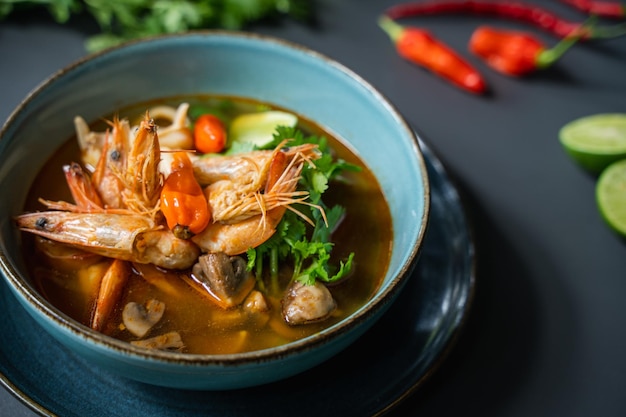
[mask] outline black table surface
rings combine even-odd
[[[421,134],[456,180],[474,230],[477,253],[476,294],[466,325],[447,359],[421,387],[389,414],[396,416],[622,416],[626,415],[626,312],[626,248],[623,240],[608,229],[597,211],[594,194],[596,178],[580,169],[567,157],[558,140],[559,127],[576,118],[597,113],[626,112],[626,37],[576,45],[554,67],[521,80],[493,73],[466,51],[471,32],[481,23],[532,31],[550,46],[557,41],[552,36],[516,22],[466,15],[407,18],[402,22],[430,29],[435,35],[468,57],[484,74],[491,90],[487,96],[475,96],[461,91],[399,58],[385,34],[376,25],[377,16],[395,1],[323,0],[317,2],[318,22],[312,26],[291,21],[257,24],[247,30],[275,36],[306,45],[348,66],[380,90]],[[23,98],[49,75],[86,55],[83,42],[96,28],[88,19],[75,19],[65,25],[57,25],[44,12],[32,16],[18,15],[0,23],[0,120],[4,121]],[[0,388],[0,416],[32,416],[34,412]],[[535,2],[572,20],[583,21],[582,15],[558,1]]]

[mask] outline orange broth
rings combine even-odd
[[[189,275],[191,271],[165,271],[149,265],[135,265],[132,276],[126,283],[123,294],[103,332],[124,342],[138,339],[122,326],[121,312],[124,306],[131,301],[143,304],[150,299],[156,299],[165,303],[164,317],[151,329],[146,338],[174,331],[179,332],[183,341],[185,353],[204,354],[224,354],[259,350],[287,343],[316,333],[348,316],[361,306],[373,295],[386,271],[390,256],[392,234],[390,212],[377,180],[373,174],[354,153],[321,127],[299,116],[299,128],[307,133],[326,137],[337,157],[361,167],[360,173],[346,172],[342,181],[333,182],[323,198],[329,206],[340,204],[346,208],[346,216],[333,235],[333,263],[346,258],[351,252],[355,253],[352,272],[349,277],[328,287],[339,306],[331,317],[322,322],[295,326],[288,325],[281,316],[280,298],[266,296],[271,306],[270,319],[260,321],[248,315],[239,308],[224,310],[181,278],[181,274]],[[83,261],[77,268],[57,268],[37,251],[36,239],[31,234],[24,234],[24,255],[31,274],[38,289],[54,306],[77,321],[89,325],[101,274],[110,261],[103,258],[88,266]],[[80,160],[76,138],[72,137],[53,155],[41,170],[31,188],[25,211],[44,210],[38,199],[73,201],[63,177],[62,165]],[[263,108],[277,109],[267,104],[232,98],[208,97],[185,97],[156,102],[142,103],[118,113],[129,118],[131,123],[149,107],[160,104],[176,105],[184,100],[192,105],[199,103],[227,103],[223,106],[226,117]],[[280,284],[286,286],[291,275],[290,265],[284,265],[280,273]],[[93,130],[104,130],[102,124],[94,124]]]

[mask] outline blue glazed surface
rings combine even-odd
[[[11,190],[11,198],[0,201],[0,262],[11,289],[30,314],[57,339],[89,361],[137,380],[165,386],[199,389],[230,389],[266,383],[292,375],[317,365],[345,348],[374,324],[398,295],[414,265],[424,236],[430,195],[423,158],[413,132],[388,102],[372,87],[345,67],[314,52],[292,44],[255,35],[218,32],[204,32],[156,39],[136,43],[85,59],[54,75],[24,101],[11,116],[1,132],[0,149],[0,190]],[[394,225],[393,252],[389,268],[380,290],[369,304],[344,321],[314,336],[275,349],[238,355],[188,355],[159,352],[148,354],[143,350],[95,333],[65,317],[32,289],[29,282],[20,278],[25,270],[19,254],[19,237],[10,219],[21,211],[26,192],[39,167],[73,132],[72,118],[78,114],[90,121],[136,102],[171,96],[200,93],[233,95],[253,98],[290,109],[328,128],[356,152],[375,173],[390,204]]]
[[[87,415],[180,417],[187,416],[219,416],[223,417],[249,415],[317,417],[321,415],[377,415],[391,408],[420,385],[444,358],[461,328],[472,300],[474,284],[474,249],[468,226],[457,194],[438,161],[426,150],[428,170],[432,187],[432,216],[420,260],[406,287],[396,302],[373,328],[345,350],[322,365],[286,380],[259,387],[221,392],[202,392],[162,388],[135,382],[96,368],[70,352],[45,333],[40,332],[29,316],[19,306],[4,284],[0,283],[0,316],[13,315],[13,320],[0,320],[0,332],[7,342],[0,344],[0,380],[17,396],[44,415],[53,414],[70,417]]]

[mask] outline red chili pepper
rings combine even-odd
[[[435,38],[427,31],[415,28],[406,28],[385,17],[381,17],[378,24],[390,37],[394,43],[399,54],[407,60],[423,67],[471,93],[482,94],[486,89],[486,85],[480,73],[464,60],[457,53]]]
[[[553,48],[548,50],[536,37],[524,32],[495,29],[487,26],[480,26],[473,34],[470,40],[469,48],[472,53],[484,59],[487,64],[494,69],[504,74],[514,76],[523,76],[548,67],[558,60],[566,50],[576,42],[576,38],[569,38],[562,41]]]
[[[419,2],[399,4],[386,10],[386,15],[392,19],[420,16],[447,14],[471,14],[485,16],[494,16],[500,18],[506,18],[527,23],[544,30],[560,38],[566,38],[579,31],[582,23],[568,21],[552,12],[537,6],[521,2],[509,1],[495,1],[463,0],[455,1],[446,0],[442,1]],[[593,27],[581,37],[585,39],[610,38],[623,35],[626,28],[619,25],[612,27]]]
[[[620,2],[610,1],[577,0],[560,0],[563,2],[587,14],[602,17],[620,19],[626,17],[626,5]]]
[[[496,29],[486,26],[482,26],[475,30],[470,40],[469,48],[472,53],[484,59],[490,67],[506,75],[519,76],[527,75],[537,70],[545,69],[552,65],[571,47],[580,39],[581,34],[588,33],[595,23],[598,17],[592,16],[583,25],[577,33],[562,40],[552,48],[546,48],[540,40],[530,34],[520,31]]]

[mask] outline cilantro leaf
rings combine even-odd
[[[331,264],[331,254],[333,246],[331,235],[345,215],[345,208],[339,205],[328,207],[321,198],[329,186],[329,182],[345,170],[359,170],[360,168],[341,160],[334,160],[326,138],[313,136],[305,136],[299,128],[278,126],[272,142],[263,147],[272,150],[286,139],[290,139],[288,146],[295,146],[307,143],[316,143],[322,155],[313,165],[305,164],[298,188],[308,191],[311,205],[297,205],[297,211],[304,213],[314,222],[314,227],[309,227],[304,220],[292,211],[287,211],[280,222],[274,235],[263,244],[248,251],[248,269],[256,271],[258,279],[263,273],[264,264],[270,264],[271,287],[277,288],[277,272],[273,263],[288,260],[292,262],[294,269],[292,279],[312,286],[316,281],[329,282],[336,281],[347,275],[352,267],[354,253],[350,254],[347,260],[340,262],[338,267]]]

